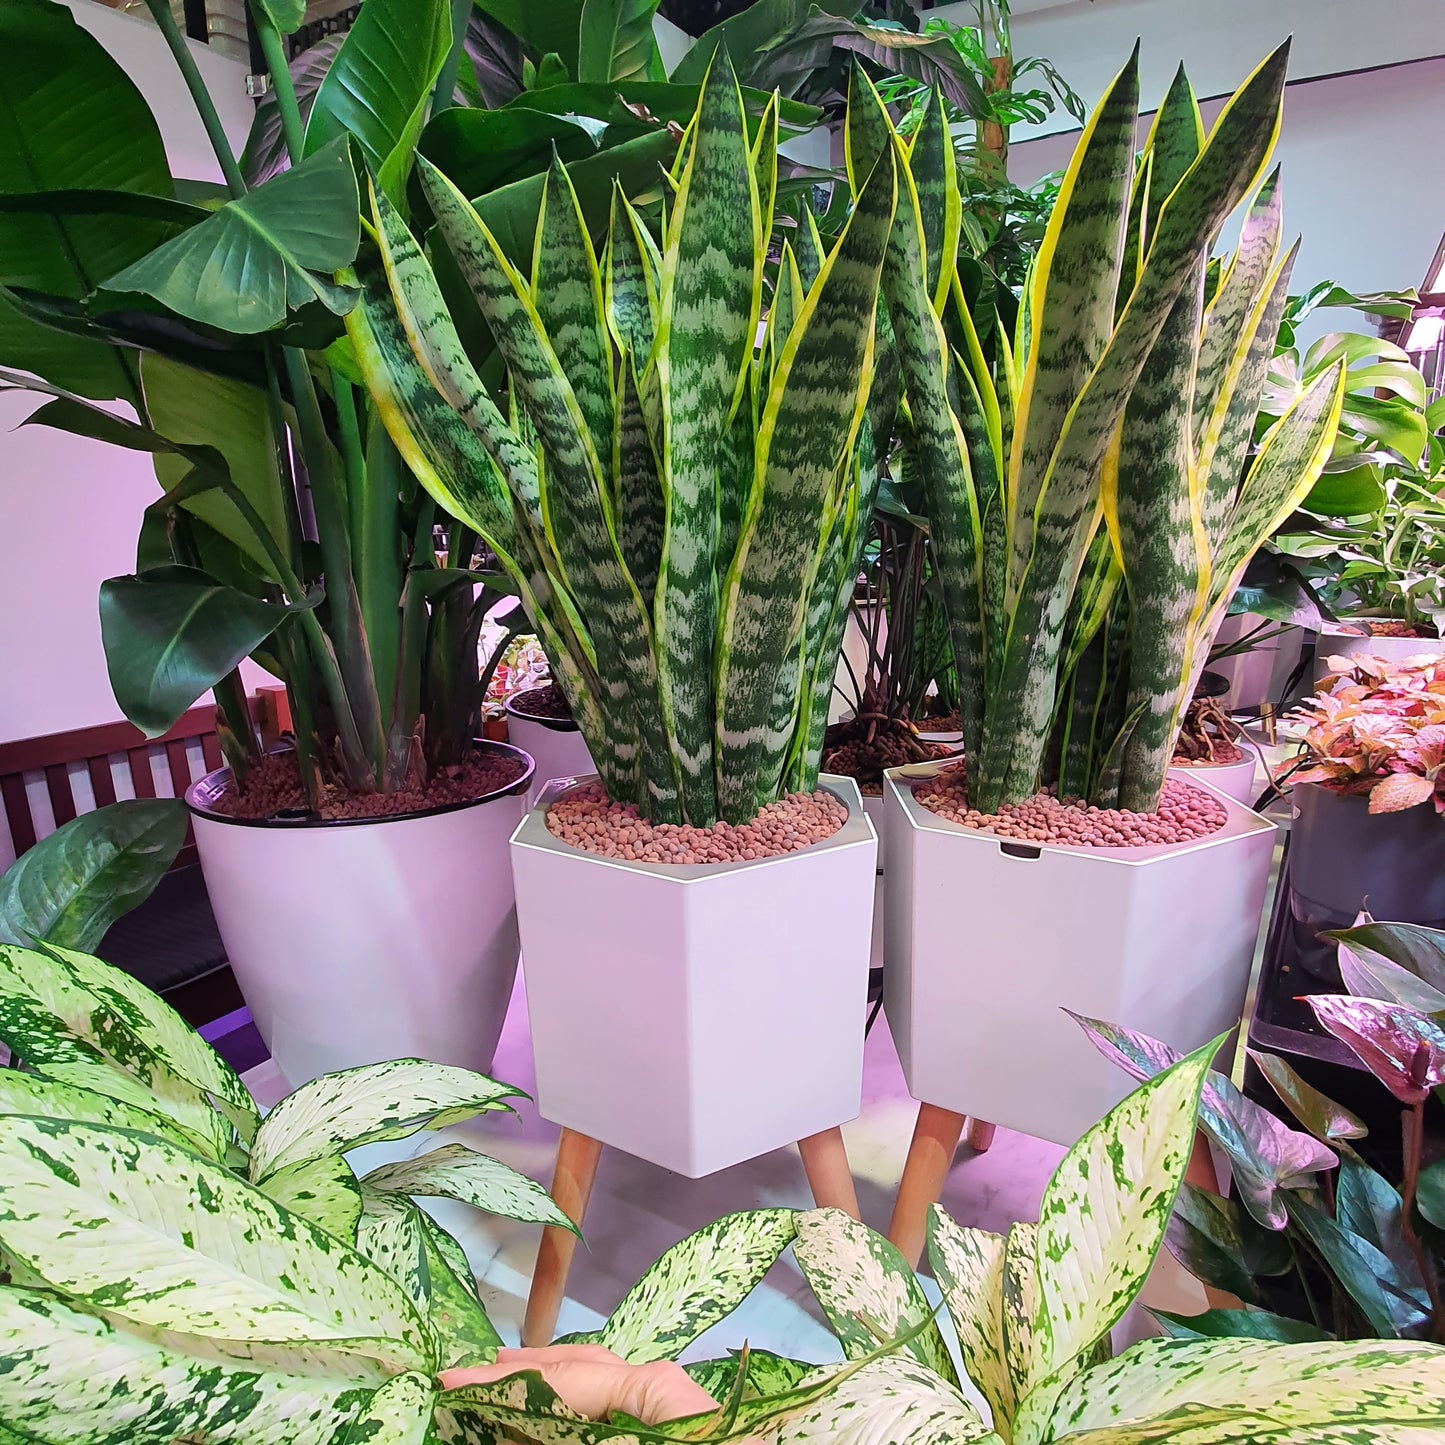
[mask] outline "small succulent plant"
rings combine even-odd
[[[1431,801],[1437,813],[1445,812],[1445,657],[1423,656],[1392,662],[1377,657],[1357,655],[1326,660],[1335,681],[1298,710],[1310,725],[1303,739],[1306,766],[1290,773],[1294,782],[1317,782],[1347,794],[1368,795],[1371,814],[1397,812]]]

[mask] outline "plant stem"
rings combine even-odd
[[[251,10],[260,45],[270,75],[287,150],[293,165],[302,158],[304,146],[304,130],[282,37],[261,5],[252,5]]]

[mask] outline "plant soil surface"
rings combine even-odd
[[[1403,621],[1390,619],[1378,620],[1356,618],[1347,620],[1350,625],[1363,626],[1370,636],[1379,637],[1435,639],[1437,633]]]
[[[326,785],[318,817],[328,820],[391,817],[471,801],[515,782],[525,770],[525,762],[512,755],[486,751],[475,754],[457,770],[438,770],[425,789],[388,793],[352,793],[337,785]],[[231,817],[256,820],[268,819],[284,809],[309,813],[294,752],[271,753],[248,771],[244,791],[238,792],[232,782],[214,804],[215,811]]]
[[[1224,804],[1202,790],[1176,778],[1166,781],[1158,812],[1144,813],[1091,806],[1081,800],[1061,800],[1046,790],[1023,804],[1003,806],[997,814],[983,814],[969,807],[962,767],[955,765],[914,788],[916,801],[945,819],[996,836],[1029,842],[1088,848],[1154,847],[1195,841],[1216,832],[1228,819]]]
[[[916,726],[920,732],[935,733],[961,733],[962,727],[960,714],[955,710],[945,715],[937,716],[926,716],[916,721]]]
[[[544,686],[528,689],[515,694],[508,700],[513,710],[526,716],[557,721],[573,721],[573,716],[570,707],[560,687],[553,682]]]
[[[1215,737],[1211,741],[1214,756],[1183,756],[1176,752],[1171,761],[1173,766],[1192,767],[1222,766],[1238,763],[1244,758],[1245,754],[1235,743],[1227,739]]]
[[[854,718],[828,727],[821,760],[822,771],[854,778],[864,796],[882,796],[885,769],[944,758],[954,750],[947,745],[930,743],[920,738],[907,723],[897,719],[863,720]]]
[[[707,828],[670,824],[655,824],[641,818],[635,805],[612,802],[599,783],[581,784],[551,806],[546,819],[549,832],[570,845],[602,856],[667,864],[691,864],[748,861],[788,854],[829,838],[847,821],[847,809],[831,794],[822,790],[811,794],[795,793],[764,807],[750,823],[737,825],[721,822]]]

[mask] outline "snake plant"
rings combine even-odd
[[[1207,138],[1182,71],[1160,111],[1137,169],[1138,49],[1091,116],[1071,161],[1011,337],[995,326],[996,358],[986,357],[960,282],[929,284],[940,267],[927,247],[925,205],[901,203],[883,276],[952,632],[972,799],[984,811],[1025,800],[1044,782],[1142,811],[1156,805],[1182,710],[1245,563],[1317,477],[1329,450],[1340,408],[1340,370],[1330,370],[1296,400],[1246,468],[1249,441],[1295,252],[1281,253],[1278,178],[1261,179],[1278,130],[1288,47],[1280,47],[1238,89]],[[850,166],[896,141],[881,107],[854,103],[848,135]],[[1205,304],[1210,252],[1224,220],[1254,192],[1241,243]],[[930,126],[947,129],[941,107]]]
[[[468,360],[428,259],[383,193],[371,196],[377,251],[358,264],[363,297],[347,324],[371,392],[401,454],[442,506],[478,531],[516,583],[611,796],[662,822],[744,821],[784,791],[815,787],[826,711],[852,581],[877,490],[880,437],[891,433],[897,376],[876,301],[898,190],[909,185],[906,157],[880,154],[831,248],[807,225],[767,264],[777,174],[775,105],[751,129],[727,55],[714,62],[671,178],[661,245],[619,193],[600,257],[583,223],[571,175],[559,162],[548,175],[530,276],[512,266],[499,240],[449,178],[423,161],[420,180],[453,264],[469,283],[508,369],[505,415]],[[772,297],[759,338],[765,287]]]

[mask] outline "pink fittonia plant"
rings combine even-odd
[[[1437,813],[1445,814],[1445,658],[1425,655],[1393,663],[1375,656],[1330,657],[1326,664],[1335,676],[1331,687],[1302,705],[1299,711],[1311,724],[1302,742],[1308,756],[1303,770],[1292,773],[1294,781],[1320,783],[1345,794],[1368,795],[1370,813],[1397,812],[1432,800]]]

